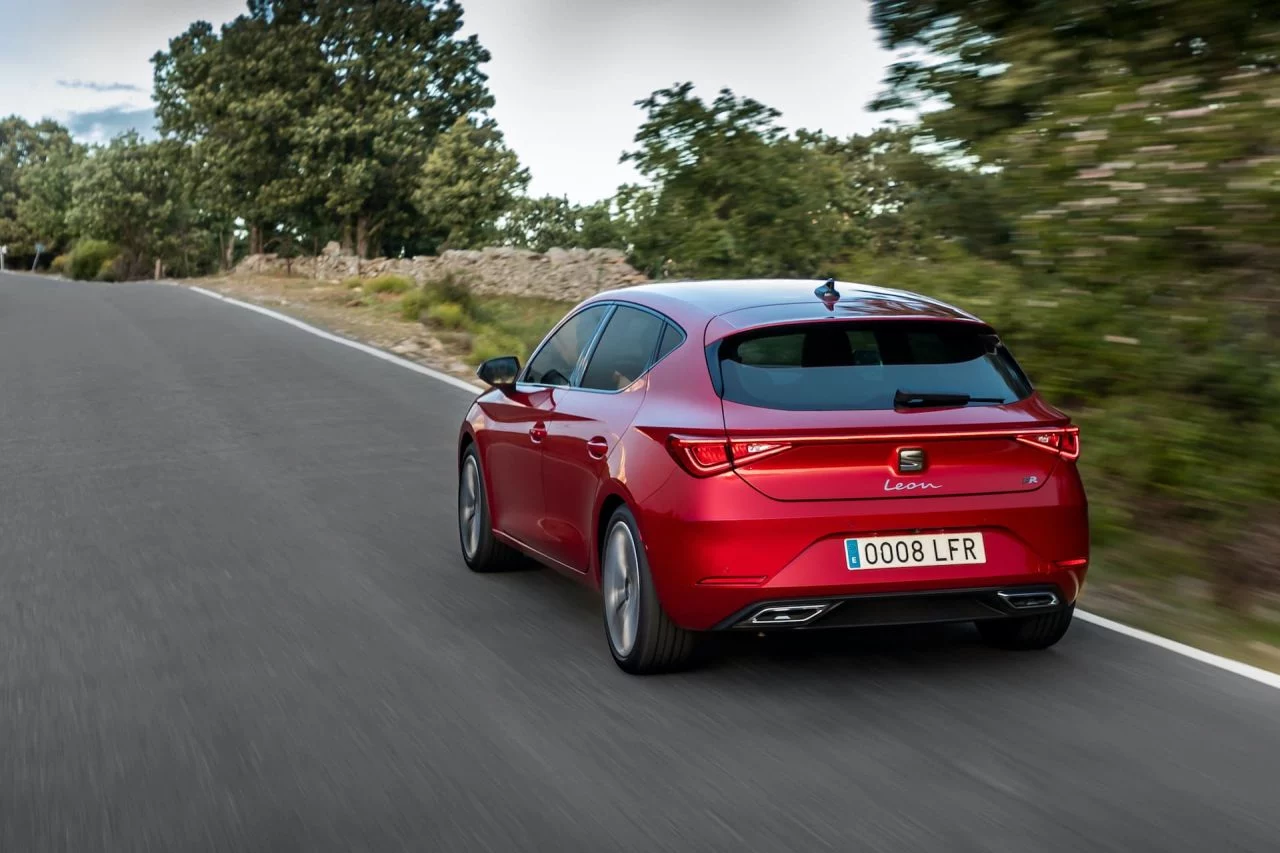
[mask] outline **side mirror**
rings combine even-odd
[[[493,387],[510,386],[514,384],[520,370],[519,359],[513,355],[488,359],[478,367],[476,374],[479,379],[486,384]]]

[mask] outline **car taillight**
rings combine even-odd
[[[1077,459],[1080,454],[1080,447],[1079,428],[1075,426],[1070,426],[1065,428],[1036,433],[1021,434],[1016,437],[1019,442],[1059,455],[1064,458],[1072,460]]]
[[[726,471],[736,465],[742,465],[784,451],[790,447],[788,443],[755,441],[733,442],[722,440],[672,437],[668,443],[669,449],[675,459],[690,473],[696,476],[709,476]]]

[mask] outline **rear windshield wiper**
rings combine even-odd
[[[930,407],[960,407],[972,403],[1005,403],[1004,398],[976,397],[965,394],[930,392],[910,392],[899,390],[895,393],[894,402],[895,408]]]

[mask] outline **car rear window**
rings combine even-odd
[[[723,340],[717,350],[724,399],[745,405],[793,411],[893,409],[896,392],[961,395],[1013,403],[1031,394],[1030,383],[1006,348],[988,328],[953,322],[874,321],[828,322],[755,329]]]

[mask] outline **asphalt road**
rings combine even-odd
[[[0,851],[689,851],[1274,851],[1280,848],[1280,692],[1079,621],[1054,651],[1020,656],[983,649],[970,629],[896,630],[801,642],[741,640],[701,671],[636,680],[610,661],[593,597],[548,571],[482,578],[466,572],[455,544],[453,444],[466,393],[226,303],[166,285],[86,285],[0,275]]]

